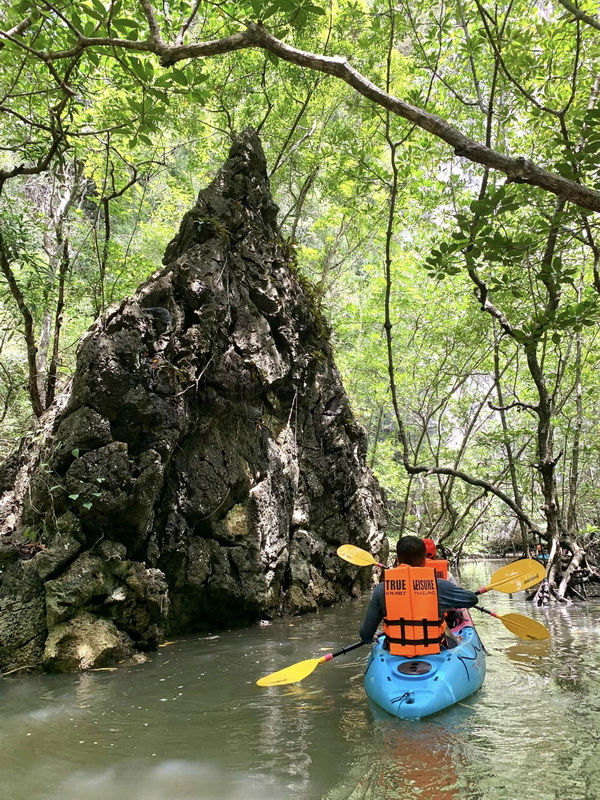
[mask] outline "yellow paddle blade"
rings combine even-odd
[[[546,575],[546,569],[542,564],[532,559],[522,559],[522,560],[509,564],[497,570],[493,575],[490,584],[485,587],[485,592],[492,589],[506,593],[513,593],[522,590],[529,589],[544,579]]]
[[[497,616],[501,620],[507,629],[514,633],[523,639],[534,640],[544,640],[550,638],[550,632],[542,623],[523,615],[516,613],[511,613]]]
[[[379,564],[370,553],[356,546],[346,544],[340,546],[337,550],[337,555],[343,559],[357,566],[375,566]]]
[[[327,661],[326,657],[321,657],[302,661],[271,674],[261,678],[256,682],[258,686],[279,686],[294,683],[302,680],[313,672],[319,664]]]

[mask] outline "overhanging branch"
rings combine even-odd
[[[512,510],[518,518],[522,520],[536,535],[540,532],[538,528],[523,510],[510,496],[487,481],[477,478],[475,478],[460,470],[448,467],[430,467],[418,465],[410,465],[405,458],[404,464],[405,468],[409,474],[442,475],[447,475],[455,477],[470,485],[482,488],[487,492],[496,496]]]
[[[403,118],[447,143],[457,155],[505,174],[509,182],[524,183],[540,188],[590,211],[600,211],[600,192],[542,168],[523,157],[511,157],[467,137],[455,127],[439,116],[412,105],[384,91],[351,66],[347,58],[321,55],[298,49],[277,39],[260,23],[250,23],[245,31],[213,41],[181,45],[169,45],[163,41],[147,0],[140,0],[150,28],[150,37],[144,41],[125,40],[112,37],[79,37],[71,49],[46,53],[38,52],[25,46],[9,33],[0,32],[0,36],[9,39],[48,64],[55,60],[74,57],[89,48],[108,47],[153,53],[158,56],[162,65],[167,68],[180,61],[214,56],[250,48],[260,48],[298,66],[331,75],[345,82],[360,94],[376,104]]]

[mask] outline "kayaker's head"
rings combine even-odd
[[[406,564],[410,566],[419,567],[425,566],[426,554],[426,549],[423,540],[415,536],[404,536],[399,539],[396,546],[396,551],[398,564]]]
[[[425,545],[426,553],[426,557],[429,559],[435,559],[436,557],[437,550],[435,542],[429,538],[424,538],[423,541]]]

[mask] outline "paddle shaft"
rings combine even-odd
[[[497,613],[484,608],[481,606],[477,605],[472,607],[479,611],[480,611],[489,615],[497,618],[502,619],[501,615]]]
[[[323,657],[323,661],[328,661],[340,655],[342,655],[367,644],[367,642],[360,641],[346,647],[343,647],[336,652],[330,653]]]

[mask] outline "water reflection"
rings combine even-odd
[[[466,785],[461,776],[467,758],[462,747],[460,735],[454,735],[447,725],[432,720],[406,723],[391,719],[377,708],[374,704],[370,703],[370,710],[376,722],[375,729],[378,754],[374,760],[372,756],[364,759],[364,763],[355,765],[345,780],[327,795],[327,800],[337,800],[342,797],[351,800],[391,800],[418,795],[433,800],[460,800]],[[477,794],[470,794],[471,800],[476,800]]]
[[[490,654],[484,688],[464,702],[424,721],[396,721],[366,701],[362,685],[366,648],[319,666],[309,678],[295,686],[261,689],[254,685],[257,677],[354,642],[365,603],[350,602],[298,620],[274,622],[271,626],[172,643],[151,656],[147,664],[75,676],[40,676],[0,682],[0,762],[3,798],[10,800],[196,800],[323,800],[401,800],[418,797],[422,800],[596,800],[600,795],[600,765],[597,726],[600,697],[597,673],[600,608],[598,604],[533,609],[520,598],[490,593],[485,605],[501,613],[515,611],[535,616],[552,630],[551,641],[518,641],[498,620],[484,616],[476,622]],[[483,585],[497,564],[465,567],[461,579],[465,586]]]

